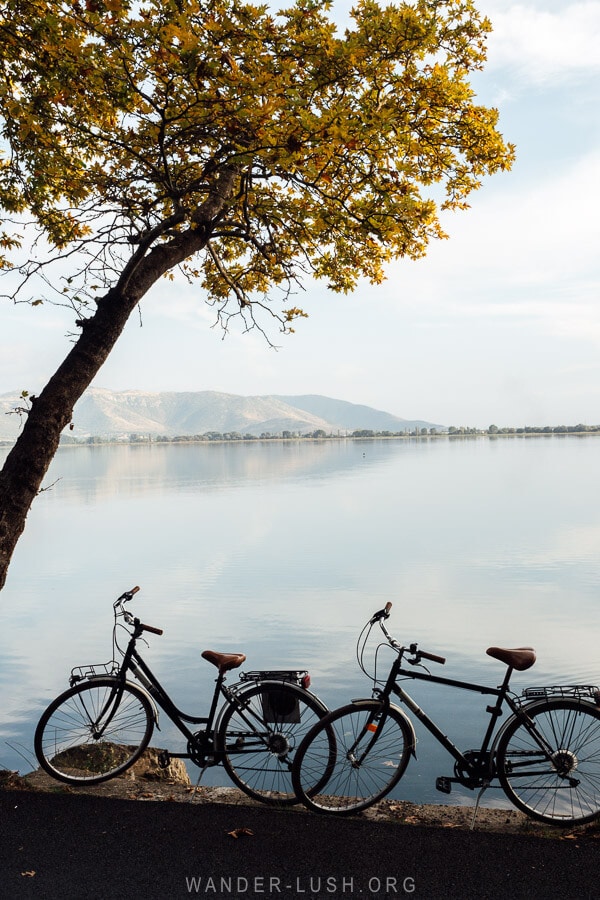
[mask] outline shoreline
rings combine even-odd
[[[401,800],[383,800],[374,806],[349,818],[377,823],[392,823],[398,825],[454,829],[492,833],[530,837],[543,837],[556,840],[600,839],[600,820],[578,827],[551,826],[534,820],[517,810],[480,806],[473,822],[475,798],[470,806],[423,805]],[[117,799],[135,802],[156,802],[209,804],[261,807],[268,810],[268,806],[252,799],[234,787],[196,787],[174,779],[157,779],[150,777],[125,775],[96,786],[74,787],[58,782],[38,769],[21,777],[17,772],[0,771],[0,790],[38,792],[55,794],[88,795],[108,799]],[[289,813],[299,812],[314,816],[300,805],[289,806]]]

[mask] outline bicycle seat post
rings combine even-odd
[[[486,707],[487,712],[495,719],[502,714],[502,707],[509,689],[510,681],[514,668],[508,664],[502,684],[499,687],[500,694],[498,696],[495,704]]]

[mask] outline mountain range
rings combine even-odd
[[[387,431],[394,433],[423,428],[445,428],[426,421],[405,419],[374,408],[318,395],[286,396],[277,395],[257,396],[242,396],[211,391],[191,392],[175,392],[113,391],[100,388],[89,388],[75,407],[71,435],[79,439],[93,436],[109,438],[125,438],[132,434],[172,437],[198,435],[214,432],[259,436],[265,433],[277,435],[285,431],[301,435],[323,429],[327,434],[360,430]],[[4,414],[23,404],[17,393],[0,395],[0,440],[16,440],[20,426],[20,416]]]

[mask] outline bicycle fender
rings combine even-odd
[[[395,713],[402,718],[410,731],[411,741],[410,751],[413,757],[417,760],[416,747],[417,739],[415,730],[412,721],[404,711],[404,710],[395,704],[389,703],[389,708],[394,710]],[[354,699],[351,701],[353,705],[360,707],[362,705],[372,705],[374,701],[373,698],[363,698],[361,699]],[[385,705],[382,700],[381,705]]]
[[[153,714],[154,722],[158,730],[160,730],[159,721],[159,713],[157,705],[154,699],[147,689],[142,685],[138,683],[134,682],[126,681],[127,686],[132,686],[145,695],[149,701],[151,705]]]
[[[540,698],[521,705],[518,712],[511,714],[498,731],[494,738],[490,751],[490,759],[494,760],[497,748],[504,734],[510,725],[516,720],[522,718],[518,713],[527,714],[545,707],[553,700],[560,700],[561,698],[557,697],[555,698]],[[583,707],[589,707],[596,710],[599,709],[594,703],[585,699],[581,699],[577,702]]]

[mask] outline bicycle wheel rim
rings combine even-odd
[[[367,701],[346,706],[327,715],[308,735],[299,749],[294,766],[293,781],[296,792],[305,805],[316,812],[349,815],[370,807],[388,794],[403,775],[409,760],[413,741],[411,731],[403,716],[391,708],[383,715],[382,703]],[[330,746],[335,745],[335,759],[331,764]]]
[[[101,710],[105,708],[115,688],[115,679],[98,679],[77,686],[59,696],[48,708],[40,720],[34,738],[34,749],[41,767],[54,778],[69,784],[97,784],[119,775],[125,771],[137,760],[148,744],[153,730],[154,720],[151,704],[143,693],[130,685],[125,686],[118,707],[110,710],[111,718],[105,730],[95,736],[96,722]]]
[[[233,705],[226,710],[219,732],[218,744],[223,754],[223,764],[232,781],[250,797],[270,805],[289,805],[299,802],[293,789],[291,772],[295,753],[303,738],[327,711],[320,701],[308,692],[292,684],[264,682],[238,694],[238,700],[243,702],[245,707],[241,712]]]
[[[526,711],[537,731],[549,745],[551,752],[549,757],[541,749],[523,722],[516,722],[506,733],[499,745],[497,756],[498,774],[501,786],[515,806],[533,818],[547,823],[566,826],[582,824],[600,817],[600,711],[589,704],[567,700],[556,700],[541,704]]]

